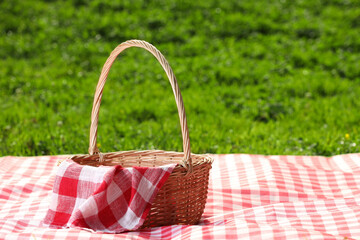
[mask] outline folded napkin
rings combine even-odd
[[[135,230],[142,225],[158,192],[170,175],[176,164],[167,165],[159,167],[140,167],[124,168],[120,166],[104,166],[96,167],[80,165],[71,160],[66,160],[62,162],[57,171],[53,188],[53,192],[49,209],[43,222],[45,226],[57,228],[64,228],[75,227],[91,229],[95,231],[113,233],[118,233],[131,230]]]

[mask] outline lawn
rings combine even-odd
[[[339,0],[323,1],[312,0],[296,1],[214,1],[123,1],[103,0],[87,1],[77,0],[69,1],[5,0],[0,2],[0,155],[42,155],[86,153],[88,148],[88,138],[93,95],[102,66],[113,48],[127,39],[143,39],[155,45],[167,58],[177,77],[183,96],[187,114],[193,153],[241,153],[264,154],[333,155],[360,151],[360,1]],[[104,92],[98,130],[100,150],[104,152],[137,149],[158,149],[182,151],[182,144],[176,106],[166,75],[154,57],[143,49],[132,48],[125,51],[112,67]]]

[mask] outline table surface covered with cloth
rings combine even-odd
[[[311,239],[360,239],[360,154],[353,154],[341,155],[328,158],[313,156],[271,156],[236,154],[226,154],[224,155],[213,155],[214,161],[210,176],[209,192],[206,207],[200,223],[192,226],[182,225],[174,225],[117,234],[97,233],[75,228],[65,229],[53,229],[43,226],[42,222],[48,210],[58,162],[68,156],[16,157],[9,156],[0,158],[0,239],[122,239]]]

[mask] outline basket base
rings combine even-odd
[[[135,166],[144,167],[156,167],[176,163],[177,164],[170,176],[157,195],[145,220],[141,228],[145,228],[161,226],[182,224],[183,225],[193,225],[199,222],[204,210],[207,197],[209,178],[209,174],[213,160],[212,158],[206,155],[201,155],[191,154],[193,165],[193,172],[188,174],[187,170],[180,164],[184,157],[184,153],[174,152],[167,152],[159,150],[149,150],[147,151],[132,151],[118,152],[103,154],[104,161],[100,163],[97,155],[82,155],[74,156],[72,159],[80,164],[96,166],[101,165],[105,165],[109,166],[116,165],[120,165],[124,167],[131,167]]]

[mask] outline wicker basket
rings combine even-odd
[[[120,165],[124,167],[140,166],[149,167],[154,167],[172,163],[177,164],[167,181],[158,193],[153,203],[150,211],[146,219],[141,228],[178,224],[197,224],[199,221],[204,210],[207,196],[208,187],[209,173],[213,159],[208,156],[191,154],[189,136],[185,111],[181,94],[174,73],[163,55],[153,46],[145,41],[136,40],[132,40],[123,43],[116,47],[107,60],[102,70],[96,90],[93,104],[91,120],[90,134],[89,155],[73,155],[72,159],[79,164],[96,166],[103,165]],[[161,64],[167,75],[171,84],[177,105],[182,133],[183,141],[183,152],[171,152],[159,150],[131,151],[127,151],[106,153],[100,153],[97,147],[97,133],[99,110],[104,86],[110,69],[117,56],[124,50],[130,47],[137,47],[144,48],[155,56]]]

